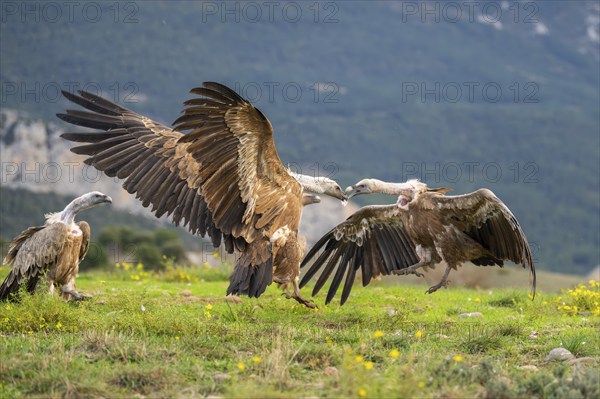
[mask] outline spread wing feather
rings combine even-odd
[[[505,204],[488,189],[481,189],[472,193],[458,196],[437,196],[433,198],[434,204],[445,211],[441,213],[445,218],[446,223],[450,223],[475,240],[495,256],[496,260],[485,258],[474,260],[474,264],[489,265],[504,260],[511,261],[525,268],[529,268],[533,282],[533,292],[535,296],[536,278],[535,268],[530,248],[522,228],[515,217]]]
[[[224,231],[231,232],[236,237],[245,237],[247,242],[252,242],[262,234],[261,229],[266,228],[266,235],[270,236],[275,230],[286,225],[293,230],[298,229],[302,189],[299,183],[288,174],[280,160],[274,145],[272,125],[260,111],[229,88],[214,82],[204,82],[203,87],[192,89],[192,93],[202,96],[188,101],[181,117],[173,123],[177,129],[191,131],[179,139],[179,143],[190,143],[189,152],[202,167],[200,171],[200,188],[209,208],[212,212],[216,226]]]
[[[177,142],[183,134],[126,109],[91,93],[80,91],[79,95],[63,92],[64,96],[71,101],[94,112],[67,110],[66,114],[58,114],[58,118],[75,125],[105,130],[105,132],[89,132],[65,133],[61,137],[77,143],[87,143],[70,149],[75,153],[89,156],[84,162],[104,172],[109,176],[124,179],[123,186],[129,193],[135,194],[145,207],[152,205],[151,211],[159,217],[165,214],[170,216],[175,224],[186,226],[194,234],[209,235],[213,242],[221,242],[222,234],[229,235],[214,227],[211,214],[199,190],[199,181],[198,177],[200,166],[187,151],[189,144],[181,144]]]
[[[345,274],[346,278],[342,292],[341,303],[343,305],[349,296],[357,272],[360,268],[363,286],[367,286],[373,277],[390,274],[394,271],[408,267],[418,262],[415,246],[405,228],[407,216],[403,210],[394,205],[370,206],[361,208],[346,220],[324,235],[311,249],[304,258],[301,267],[305,266],[315,257],[316,259],[301,280],[300,287],[304,286],[322,268],[322,272],[313,290],[313,295],[319,292],[334,270],[337,269],[327,294],[326,304],[332,300],[340,285]],[[316,256],[322,250],[320,256]]]
[[[182,116],[174,123],[177,130],[191,130],[185,135],[88,92],[79,92],[79,96],[64,92],[65,97],[87,109],[86,111],[69,110],[58,117],[72,124],[104,130],[98,133],[68,133],[62,135],[65,139],[86,144],[74,148],[72,152],[90,156],[84,161],[109,175],[125,179],[123,187],[142,201],[143,206],[152,206],[152,211],[158,216],[168,214],[176,224],[183,223],[194,233],[208,234],[216,247],[224,240],[227,251],[244,250],[237,267],[260,268],[247,273],[237,270],[230,288],[234,294],[246,291],[259,296],[271,279],[265,268],[270,266],[270,237],[278,228],[286,227],[297,232],[300,216],[302,187],[285,169],[275,149],[271,124],[261,112],[229,88],[217,83],[205,82],[202,87],[190,91],[202,97],[188,100]],[[253,280],[249,286],[242,278]]]

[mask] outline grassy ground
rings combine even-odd
[[[323,294],[316,298],[319,310],[310,310],[280,296],[280,291],[272,285],[260,299],[231,300],[223,296],[227,284],[224,273],[210,269],[172,269],[158,276],[134,269],[81,275],[77,282],[80,290],[95,297],[83,303],[66,303],[47,295],[25,296],[20,303],[0,304],[0,397],[99,397],[120,398],[143,397],[447,397],[509,397],[580,398],[600,396],[598,371],[600,312],[597,284],[560,294],[542,292],[531,302],[526,290],[451,288],[426,296],[423,286],[391,286],[377,283],[365,288],[355,287],[346,306],[339,307],[339,297],[325,307]],[[545,361],[549,350],[562,345],[583,360],[575,363]],[[460,318],[460,314],[480,311],[481,317]]]

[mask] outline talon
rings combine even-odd
[[[301,298],[295,298],[298,302],[311,309],[319,308],[313,303],[315,302],[312,301],[307,299]]]
[[[75,294],[71,293],[72,297],[73,297],[72,300],[77,301],[82,301],[87,300],[93,297],[79,294]]]
[[[425,293],[427,294],[431,294],[435,292],[440,289],[442,285],[440,283],[429,288]]]

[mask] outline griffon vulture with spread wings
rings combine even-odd
[[[511,261],[529,268],[533,278],[533,295],[535,295],[536,275],[531,253],[527,240],[518,222],[507,206],[488,189],[481,189],[469,194],[454,196],[446,196],[447,188],[432,189],[417,180],[410,180],[405,183],[388,183],[373,179],[364,179],[345,191],[351,195],[378,193],[398,195],[397,203],[390,205],[379,205],[363,207],[325,235],[316,243],[303,260],[302,267],[317,258],[301,280],[300,287],[304,286],[317,272],[322,269],[313,291],[313,296],[318,292],[336,269],[325,302],[330,302],[346,275],[341,300],[342,304],[348,299],[357,271],[361,269],[363,287],[374,277],[393,274],[403,275],[410,274],[423,275],[416,270],[420,268],[430,268],[443,261],[447,264],[442,280],[426,292],[431,293],[446,285],[448,274],[463,263],[469,261],[478,266],[503,266],[503,261]]]
[[[302,251],[297,238],[303,203],[303,187],[282,164],[275,148],[271,123],[257,108],[226,86],[206,81],[202,87],[191,89],[192,93],[201,96],[186,101],[182,116],[175,121],[173,129],[88,92],[80,91],[78,95],[62,92],[66,98],[88,110],[70,110],[56,116],[67,122],[84,127],[103,130],[99,132],[66,133],[61,136],[67,140],[84,144],[70,149],[75,153],[90,156],[84,161],[110,176],[124,179],[123,187],[142,201],[144,207],[151,205],[155,216],[170,215],[175,224],[185,224],[191,232],[209,236],[216,248],[223,242],[228,253],[239,251],[239,257],[231,276],[227,294],[242,294],[259,297],[273,281],[284,286],[293,285],[291,297],[308,306],[315,306],[300,296],[298,281]],[[347,198],[338,184],[325,184],[322,193],[341,199]]]

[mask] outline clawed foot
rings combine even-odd
[[[68,294],[71,295],[71,300],[74,301],[83,301],[92,298],[92,296],[89,296],[81,294],[75,291],[63,289],[62,291],[64,294]]]
[[[435,285],[430,287],[425,293],[427,294],[431,294],[443,287],[446,288],[448,284],[448,281],[441,281],[441,282]]]
[[[318,307],[310,300],[302,297],[302,296],[294,294],[290,294],[286,292],[285,292],[281,294],[286,297],[288,299],[294,299],[301,304],[311,309],[314,309]]]
[[[419,277],[424,277],[424,274],[421,273],[416,270],[420,268],[428,265],[428,263],[421,261],[420,262],[413,265],[412,266],[397,270],[393,270],[391,274],[402,275],[408,275],[413,274]]]
[[[92,296],[85,295],[79,294],[75,295],[71,294],[73,295],[73,300],[78,301],[82,301],[87,300],[92,298]]]
[[[419,277],[424,277],[424,274],[421,273],[416,271],[417,270],[412,270],[409,268],[404,269],[396,270],[392,271],[392,274],[399,275],[408,275],[413,274]]]
[[[429,288],[426,292],[426,294],[430,294],[435,292],[441,288],[447,286],[449,282],[448,280],[448,276],[451,270],[451,267],[447,267],[440,282],[437,284]]]

